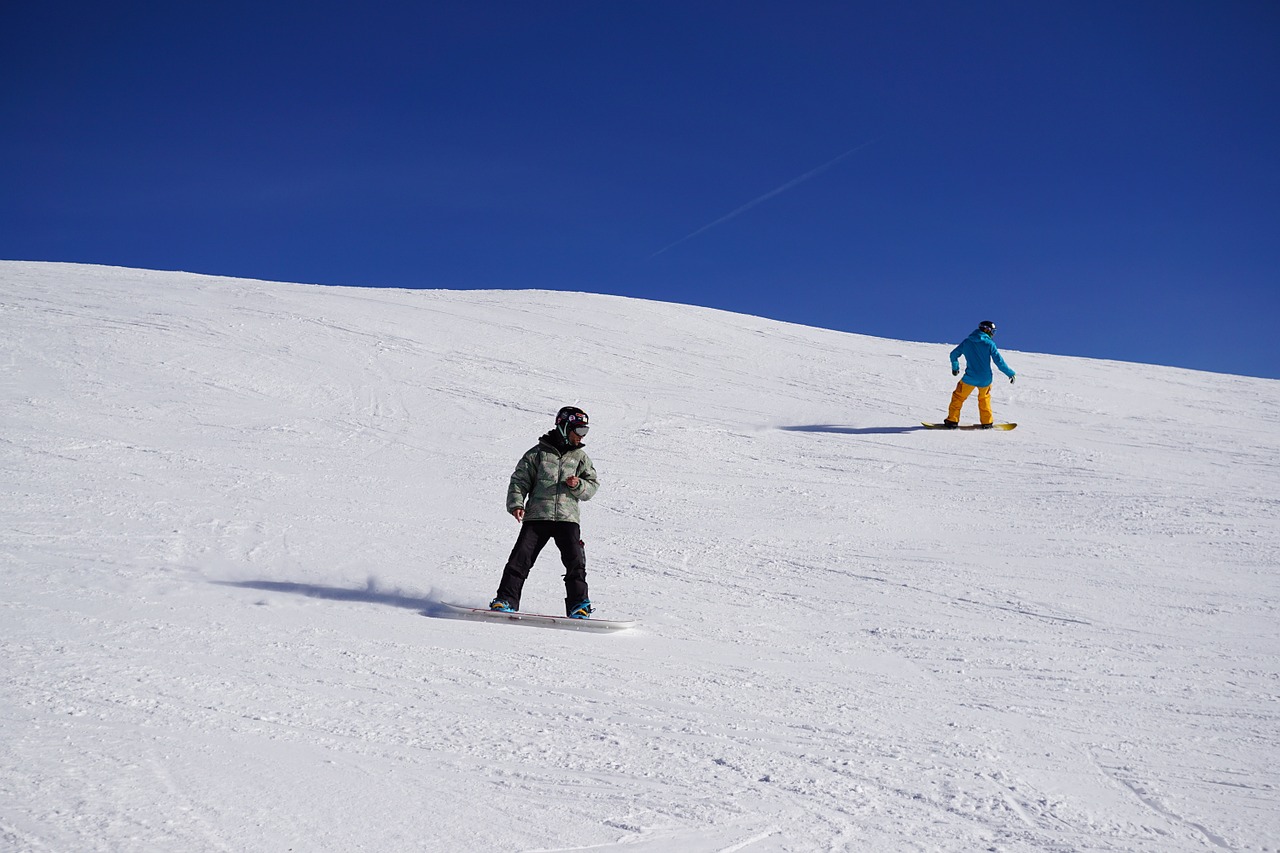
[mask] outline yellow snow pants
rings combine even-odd
[[[965,402],[976,387],[960,381],[953,393],[947,419],[954,422],[958,422],[962,407]],[[991,406],[991,385],[977,388],[980,423],[989,424],[993,422],[993,416]]]

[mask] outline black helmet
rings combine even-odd
[[[994,336],[996,332],[996,325],[991,320],[983,320],[978,326],[978,330],[990,336]]]
[[[565,406],[556,414],[555,425],[561,436],[567,441],[570,431],[576,433],[581,437],[585,437],[589,428],[589,419],[587,414],[579,408],[571,406]]]

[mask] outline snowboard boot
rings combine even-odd
[[[959,425],[958,421],[948,420],[943,421],[944,427],[948,429],[957,429]]]
[[[516,612],[505,600],[495,598],[489,605],[489,609],[493,611],[508,612]]]
[[[994,429],[994,423],[983,423],[978,425],[978,429]]]
[[[584,600],[576,604],[571,604],[571,599],[566,599],[567,617],[575,619],[589,619],[593,609],[590,600]]]

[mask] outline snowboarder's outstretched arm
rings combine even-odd
[[[1009,367],[993,342],[991,349],[992,349],[992,359],[1001,372],[1005,374],[1012,382],[1017,373]]]

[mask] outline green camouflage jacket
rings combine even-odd
[[[598,489],[598,478],[592,462],[583,447],[568,447],[557,431],[553,430],[540,437],[538,445],[528,450],[517,464],[510,480],[506,502],[507,512],[523,507],[525,511],[524,521],[550,521],[579,522],[579,502],[589,500]],[[564,482],[573,475],[579,478],[578,487],[571,489]]]

